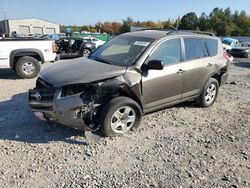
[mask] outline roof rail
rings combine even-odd
[[[170,30],[167,34],[167,35],[175,33],[190,33],[199,34],[212,36],[216,36],[214,33],[210,32],[201,31],[189,30]]]
[[[135,31],[145,31],[150,30],[163,31],[171,31],[171,30],[159,28],[142,28]]]
[[[167,29],[155,28],[143,28],[136,31],[142,31],[153,30],[164,31],[168,32],[166,34],[168,35],[176,33],[188,33],[199,34],[203,35],[216,36],[214,33],[210,32],[203,31],[189,30],[180,30],[176,29],[172,30]]]

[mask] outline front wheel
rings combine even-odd
[[[39,62],[35,58],[28,56],[24,56],[19,58],[15,65],[15,69],[19,77],[20,76],[22,78],[33,78],[37,76],[41,69],[41,66]]]
[[[207,107],[212,106],[216,99],[218,94],[219,88],[219,84],[217,80],[213,78],[210,78],[207,82],[199,98],[196,99],[196,103],[200,106],[203,107]]]
[[[102,110],[101,115],[101,130],[105,136],[113,136],[122,135],[126,133],[132,129],[133,127],[137,128],[141,122],[142,112],[141,108],[138,104],[138,103],[131,99],[126,97],[117,97],[113,99],[107,104],[105,106]]]

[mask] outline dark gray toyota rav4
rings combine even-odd
[[[50,67],[41,72],[36,84],[35,88],[29,91],[29,103],[38,118],[55,122],[75,128],[93,131],[100,129],[107,136],[113,136],[126,133],[133,128],[138,128],[143,114],[185,101],[195,100],[197,104],[203,107],[208,107],[212,105],[216,99],[220,86],[224,84],[228,76],[228,69],[229,65],[223,54],[223,49],[220,38],[190,31],[160,31],[146,30],[135,32],[127,33],[114,38],[98,49],[88,58],[82,58],[59,64]]]

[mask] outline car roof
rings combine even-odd
[[[227,37],[229,38],[223,38],[223,41],[228,41],[232,42],[239,41],[236,39],[231,38]]]
[[[122,35],[127,36],[131,36],[142,37],[156,39],[166,36],[167,32],[166,31],[150,30],[141,30],[143,31],[139,31],[129,32]]]
[[[212,33],[206,32],[195,31],[185,30],[142,30],[140,31],[128,32],[122,35],[125,36],[130,36],[141,37],[154,39],[158,39],[162,38],[166,36],[181,35],[187,35],[203,37],[205,36],[207,37],[216,36]]]

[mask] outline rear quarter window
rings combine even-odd
[[[218,40],[214,39],[204,39],[206,47],[208,51],[209,56],[216,56],[218,52]]]
[[[204,44],[203,39],[199,38],[184,38],[185,50],[185,61],[187,61],[201,58],[206,57],[208,56],[207,52],[206,52]]]

